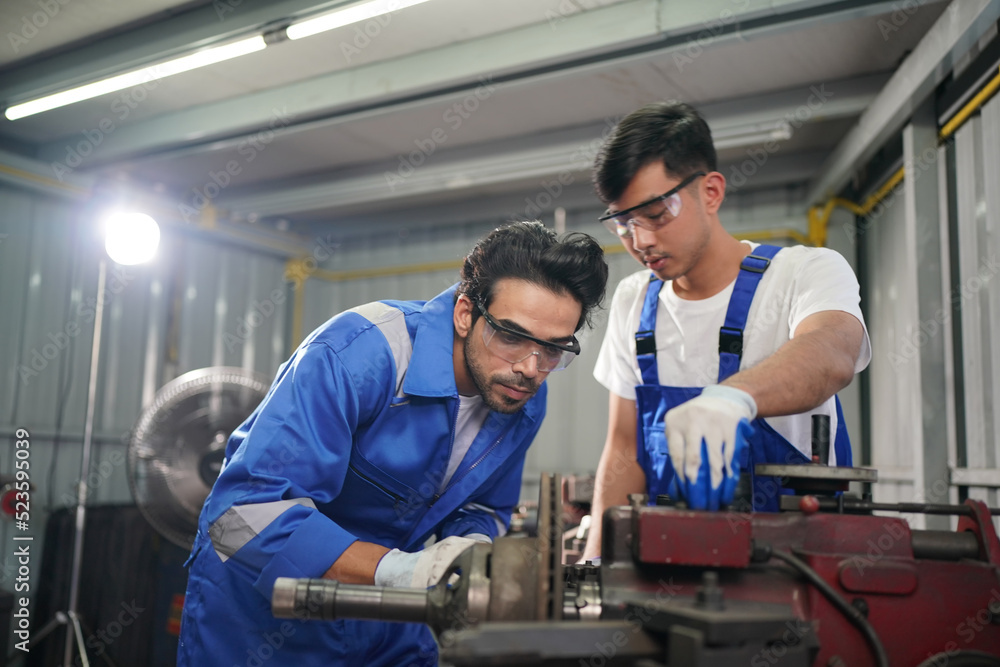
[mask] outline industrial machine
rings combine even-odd
[[[427,623],[438,634],[442,663],[455,666],[518,665],[709,667],[738,665],[800,667],[993,667],[1000,666],[1000,546],[989,508],[972,499],[961,505],[884,504],[842,494],[850,481],[874,482],[875,470],[814,465],[756,465],[755,474],[769,476],[796,495],[783,495],[781,513],[689,511],[680,504],[649,505],[645,496],[632,498],[632,505],[610,508],[603,518],[603,561],[563,566],[560,478],[549,474],[542,478],[538,538],[506,537],[465,550],[437,585],[426,591],[347,585],[323,579],[278,579],[271,603],[275,616],[306,619],[363,618]],[[958,516],[957,531],[913,530],[901,517],[874,515],[876,511]]]

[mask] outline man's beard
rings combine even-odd
[[[527,399],[517,400],[503,394],[495,396],[490,390],[492,384],[498,383],[531,392],[532,396],[537,390],[539,385],[516,374],[506,376],[496,375],[489,377],[487,373],[477,361],[472,349],[472,332],[465,338],[463,346],[466,368],[484,402],[491,410],[505,414],[511,414],[516,412],[523,406]],[[484,347],[483,354],[489,353]]]

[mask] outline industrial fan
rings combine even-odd
[[[202,505],[220,471],[228,437],[252,412],[265,396],[271,381],[266,376],[233,367],[209,367],[188,372],[165,385],[156,394],[152,403],[143,411],[132,432],[127,455],[129,485],[139,510],[157,531],[172,542],[186,549],[192,546]]]

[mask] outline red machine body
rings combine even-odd
[[[1000,544],[988,509],[982,503],[966,501],[970,511],[959,519],[958,531],[912,531],[903,519],[882,516],[815,513],[750,514],[697,512],[661,507],[616,508],[616,517],[609,517],[601,573],[605,616],[616,606],[621,614],[635,601],[637,592],[661,599],[695,595],[706,569],[716,571],[725,602],[741,601],[789,605],[797,618],[809,623],[819,642],[819,654],[812,664],[863,667],[876,664],[871,645],[856,626],[798,571],[782,561],[769,557],[770,552],[792,553],[805,562],[844,599],[865,614],[882,643],[893,666],[935,665],[962,651],[981,651],[1000,657]],[[777,664],[782,650],[781,641],[764,650],[751,662],[751,667]],[[791,623],[785,638],[787,648],[796,642],[796,628]]]

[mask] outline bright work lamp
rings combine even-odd
[[[141,264],[152,258],[158,245],[160,236],[159,227],[153,218],[146,214],[126,211],[115,211],[104,220],[106,236],[105,246],[108,256],[118,264],[127,265]]]
[[[74,664],[89,667],[78,610],[88,494],[88,476],[90,472],[94,421],[106,292],[107,259],[101,256],[99,266],[95,313],[83,439],[76,507],[68,607],[65,612],[57,612],[55,620],[49,623],[38,635],[37,642],[60,624],[67,625],[63,666],[68,667]],[[107,216],[102,222],[105,234],[105,246],[108,256],[118,264],[131,265],[145,262],[153,257],[159,242],[160,234],[158,225],[149,215],[127,211],[117,211]],[[79,653],[80,663],[73,662],[74,650]]]

